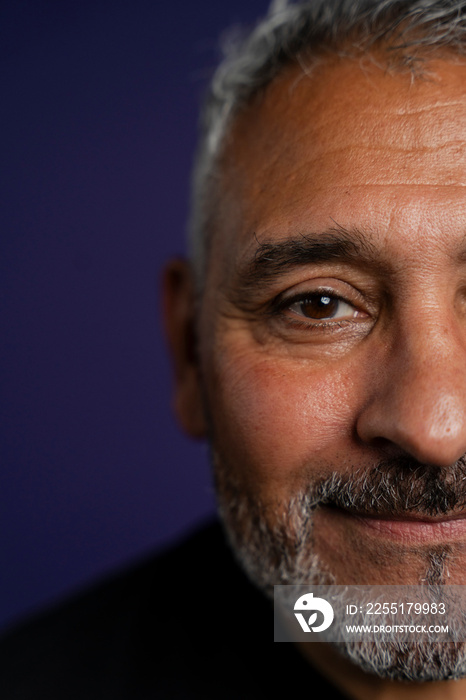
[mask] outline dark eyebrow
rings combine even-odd
[[[323,232],[302,234],[295,238],[274,242],[259,242],[252,258],[238,270],[239,284],[243,287],[248,287],[269,282],[284,274],[294,267],[333,261],[338,262],[365,264],[374,264],[376,260],[376,253],[375,248],[366,235],[356,229],[348,230],[341,227],[336,227]]]

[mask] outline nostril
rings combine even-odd
[[[387,438],[377,435],[372,436],[367,433],[362,435],[357,429],[356,432],[356,441],[365,445],[369,445],[378,451],[384,454],[390,455],[394,453],[399,453],[400,451],[399,447],[394,442]]]

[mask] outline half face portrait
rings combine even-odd
[[[364,52],[348,45],[339,53],[303,50],[231,117],[216,155],[203,205],[202,274],[195,265],[169,268],[167,275],[168,315],[178,359],[177,407],[181,422],[189,432],[209,438],[221,514],[236,555],[252,580],[270,595],[277,584],[465,584],[466,408],[465,360],[466,338],[465,198],[466,166],[466,63],[446,48],[423,55],[422,45],[410,61],[406,51],[381,43]],[[414,656],[409,668],[404,654],[384,672],[400,678],[466,671],[464,647],[450,654],[450,670],[428,652]],[[188,332],[192,340],[192,354],[186,353]]]

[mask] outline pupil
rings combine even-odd
[[[302,303],[302,310],[305,315],[311,318],[318,319],[333,317],[337,311],[338,303],[337,299],[324,295],[314,295]]]

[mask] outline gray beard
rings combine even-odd
[[[425,515],[453,514],[466,506],[466,462],[463,458],[447,469],[421,465],[409,459],[396,459],[384,462],[371,469],[353,471],[349,474],[334,473],[330,476],[316,481],[271,513],[271,509],[251,498],[214,451],[213,457],[220,514],[233,550],[241,566],[253,582],[268,596],[273,597],[273,585],[330,585],[339,583],[314,550],[313,525],[315,510],[320,505],[330,505],[372,515],[389,513],[393,515],[414,512]],[[388,679],[408,681],[436,681],[466,677],[466,642],[429,642],[401,636],[389,641],[378,640],[338,643],[335,649],[366,672]],[[448,570],[449,547],[437,547],[428,554],[425,574],[419,584],[444,585]]]

